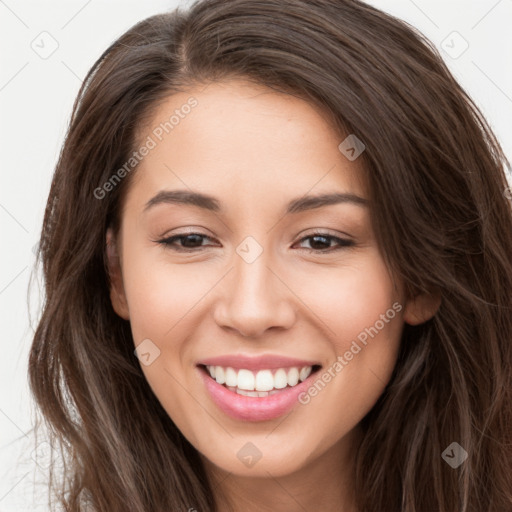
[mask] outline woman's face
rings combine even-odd
[[[362,176],[361,159],[350,160],[338,147],[343,140],[315,108],[302,100],[236,79],[174,95],[160,105],[141,138],[140,162],[125,199],[119,235],[109,253],[113,283],[111,296],[116,313],[129,320],[144,374],[156,396],[179,429],[211,465],[234,474],[260,476],[291,474],[324,457],[344,458],[353,444],[359,423],[381,395],[393,372],[404,321],[417,322],[418,304],[406,304],[388,272],[375,241]],[[338,200],[323,201],[310,198],[339,193]]]

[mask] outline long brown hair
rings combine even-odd
[[[136,169],[100,198],[97,191],[128,159],[137,146],[138,129],[164,97],[191,86],[237,76],[304,98],[322,108],[343,134],[355,133],[367,147],[362,157],[367,176],[373,226],[386,263],[403,281],[409,298],[422,291],[441,290],[442,304],[433,319],[416,327],[405,325],[398,361],[391,382],[362,423],[365,435],[357,455],[356,492],[360,512],[506,512],[512,509],[512,209],[506,193],[505,154],[482,114],[447,69],[435,47],[410,25],[356,0],[205,0],[181,10],[148,18],[127,31],[104,52],[87,75],[76,101],[66,139],[56,167],[45,214],[40,243],[47,297],[30,353],[29,372],[31,388],[50,433],[52,444],[63,452],[64,474],[51,471],[51,484],[66,512],[85,511],[88,502],[99,512],[216,511],[213,491],[197,452],[182,435],[157,400],[146,381],[134,352],[129,323],[115,315],[110,302],[105,249],[105,230],[118,225],[121,203]],[[469,455],[458,468],[450,467],[442,453],[456,441]]]

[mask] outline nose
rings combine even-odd
[[[220,296],[214,311],[214,319],[219,327],[235,330],[243,337],[259,338],[272,328],[276,330],[289,329],[295,321],[296,314],[293,304],[293,293],[278,272],[272,268],[272,263],[264,250],[256,260],[249,263],[235,253],[233,260],[233,268],[219,285]]]

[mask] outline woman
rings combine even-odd
[[[123,34],[94,64],[79,94],[51,188],[40,242],[47,298],[30,356],[31,387],[52,435],[52,444],[63,451],[64,472],[52,480],[64,510],[130,511],[337,510],[360,512],[505,512],[512,509],[511,397],[512,383],[512,213],[504,170],[507,160],[489,125],[449,72],[434,47],[408,25],[359,1],[210,0],[197,2],[188,10],[150,17]]]

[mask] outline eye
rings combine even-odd
[[[161,239],[156,242],[178,252],[195,252],[203,246],[201,242],[205,239],[213,240],[206,235],[199,233],[184,233]],[[175,241],[180,241],[181,245],[177,245]]]
[[[308,240],[313,247],[302,247],[302,249],[312,253],[326,253],[335,251],[355,245],[354,241],[342,238],[325,233],[317,232],[302,238],[298,243],[302,243]],[[196,252],[201,250],[206,246],[201,243],[206,239],[213,240],[209,236],[199,233],[183,233],[155,241],[158,243],[177,252]],[[332,241],[337,245],[331,246]],[[176,242],[180,242],[178,245]]]
[[[316,253],[326,253],[336,251],[346,247],[350,247],[355,245],[354,241],[334,236],[327,233],[314,233],[301,239],[299,243],[310,240],[310,248],[302,247],[309,252]],[[334,241],[338,245],[333,247],[329,245]]]

